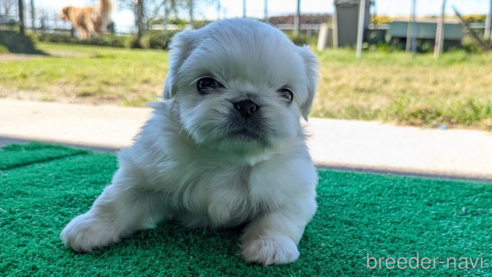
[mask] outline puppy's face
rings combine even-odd
[[[271,148],[276,148],[298,136],[301,131],[299,116],[307,117],[314,97],[317,75],[317,61],[314,55],[306,48],[297,47],[278,30],[268,25],[252,20],[235,19],[217,22],[198,30],[181,32],[173,39],[170,71],[165,83],[164,98],[173,100],[173,111],[181,122],[183,131],[202,147],[214,150],[237,154],[259,154]]]
[[[62,10],[62,11],[59,16],[62,20],[69,20],[69,14],[71,7],[64,7]]]

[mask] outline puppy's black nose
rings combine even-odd
[[[235,108],[239,113],[245,117],[249,117],[259,109],[259,106],[250,100],[242,100],[244,101],[237,102],[233,104]]]

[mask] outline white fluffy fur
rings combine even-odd
[[[232,19],[217,22],[197,30],[183,32],[175,36],[172,43],[170,70],[165,85],[163,102],[155,103],[153,116],[146,124],[133,145],[119,153],[119,169],[113,177],[111,185],[107,186],[88,212],[73,219],[62,231],[61,236],[66,245],[77,251],[90,251],[118,241],[125,236],[163,220],[174,219],[187,226],[229,227],[247,223],[241,239],[241,253],[245,259],[266,265],[294,262],[299,256],[297,246],[307,224],[314,214],[317,206],[315,202],[317,175],[305,145],[305,136],[299,117],[307,118],[313,101],[317,78],[317,59],[307,48],[294,46],[278,29],[254,20]],[[231,103],[238,99],[253,99],[260,107],[263,130],[262,139],[253,140],[231,138],[228,133],[230,127],[223,124],[234,111]],[[213,77],[225,86],[220,92],[203,96],[197,92],[196,83],[202,77]],[[294,94],[293,103],[287,106],[276,91],[285,86],[291,88]]]

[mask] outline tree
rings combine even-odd
[[[189,23],[192,29],[194,29],[194,12],[193,14],[195,2],[194,0],[188,0],[187,2],[189,13],[190,20]]]
[[[1,7],[0,15],[6,16],[4,17],[6,18],[10,18],[8,17],[13,16],[14,11],[13,10],[15,6],[16,4],[17,6],[17,0],[1,0],[0,3],[0,9]]]
[[[137,37],[140,39],[144,32],[144,24],[143,20],[144,14],[144,5],[143,0],[136,0],[134,1],[135,5],[134,9],[135,13],[135,17],[136,21],[135,23],[137,27]]]
[[[142,33],[145,25],[149,26],[151,23],[162,22],[165,33],[167,30],[167,25],[171,16],[177,16],[180,11],[187,11],[189,16],[189,23],[192,28],[196,25],[194,12],[196,5],[200,4],[209,5],[215,4],[221,0],[134,0],[130,3],[126,0],[118,0],[119,5],[131,8],[135,11],[136,25],[140,34]]]

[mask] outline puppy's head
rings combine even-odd
[[[298,136],[301,132],[300,117],[307,118],[311,108],[316,89],[318,61],[307,47],[297,47],[282,32],[271,26],[255,20],[243,19],[231,19],[217,22],[200,29],[182,32],[175,36],[171,44],[171,63],[164,90],[164,98],[173,101],[173,112],[180,120],[184,131],[203,147],[233,153],[248,153],[253,154],[277,147]]]
[[[71,19],[69,17],[69,13],[72,7],[70,6],[66,6],[68,7],[64,7],[61,12],[59,16],[62,20],[67,20]]]

